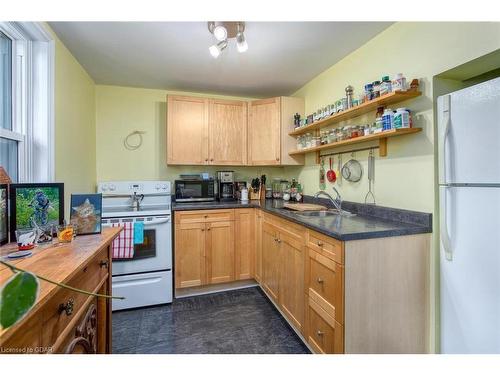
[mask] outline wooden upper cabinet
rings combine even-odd
[[[210,99],[209,133],[209,163],[215,165],[246,165],[247,161],[247,102],[230,100]]]
[[[249,108],[248,147],[249,165],[279,165],[281,158],[281,124],[280,109],[281,97],[254,101],[250,102]]]
[[[294,130],[294,113],[304,114],[304,101],[302,98],[290,97],[278,97],[267,99],[254,101],[250,102],[249,107],[248,146],[248,165],[304,165],[304,155],[298,155],[290,156],[289,152],[296,149],[296,138],[288,133]]]
[[[169,95],[167,98],[167,164],[191,165],[208,164],[208,134],[209,112],[209,100],[206,98],[202,98],[182,96],[173,96]]]

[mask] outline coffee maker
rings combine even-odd
[[[234,201],[236,198],[235,192],[234,175],[234,171],[217,171],[217,199],[220,201]]]

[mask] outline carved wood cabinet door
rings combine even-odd
[[[98,333],[98,313],[97,298],[93,297],[91,302],[87,309],[82,319],[79,323],[74,331],[74,336],[66,347],[64,351],[65,354],[93,354],[97,353]]]

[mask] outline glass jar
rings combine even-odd
[[[389,78],[389,76],[385,76],[383,77],[382,78],[382,82],[380,86],[380,94],[381,96],[392,92],[392,86],[391,81]]]
[[[319,137],[312,137],[312,140],[311,147],[316,147],[321,145],[321,138]]]
[[[305,141],[304,142],[305,148],[309,148],[312,147],[312,134],[310,133],[306,133],[304,137],[305,137]]]
[[[335,129],[331,129],[328,133],[328,143],[333,143],[337,141],[337,137],[336,134]]]

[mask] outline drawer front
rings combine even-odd
[[[61,288],[51,299],[46,305],[42,313],[43,324],[42,341],[43,346],[49,346],[53,345],[61,334],[77,315],[85,302],[89,296],[85,294],[79,293],[65,288]],[[102,282],[102,280],[108,277],[108,269],[103,262],[108,260],[107,248],[104,249],[74,276],[68,283],[68,285],[85,291],[94,292]]]
[[[279,228],[280,231],[285,233],[293,238],[298,241],[305,243],[306,233],[306,229],[302,226],[291,222],[291,221],[266,213],[264,213],[264,221]]]
[[[314,351],[319,354],[341,354],[344,352],[343,333],[343,326],[337,322],[312,300],[309,300],[308,315],[308,342]]]
[[[324,310],[336,320],[343,325],[343,267],[332,260],[308,248],[308,257],[306,277],[309,297],[313,300]]]
[[[308,231],[308,246],[312,249],[318,252],[340,264],[344,264],[343,242],[336,240],[332,238],[316,232],[312,231]]]
[[[231,210],[205,210],[189,211],[175,212],[175,223],[178,224],[201,223],[215,222],[220,221],[230,221],[234,220],[234,210],[230,209]]]

